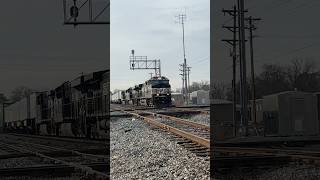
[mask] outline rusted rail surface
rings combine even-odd
[[[148,123],[160,128],[177,135],[182,137],[207,148],[210,148],[210,140],[203,138],[198,136],[181,130],[165,124],[158,122],[155,120],[151,118],[145,117],[137,113],[131,112],[129,112],[122,110],[122,112],[133,115],[134,116],[138,118],[142,119]]]
[[[167,109],[171,109],[181,112],[185,111],[201,113],[201,114],[210,115],[210,111],[208,110],[209,111],[205,110],[202,110],[201,107],[197,109],[194,107],[167,107]],[[136,110],[151,110],[156,108],[151,108],[145,107],[145,108],[138,106],[132,106],[132,105],[130,106],[126,105],[122,107],[121,106],[122,105],[112,105],[117,107],[119,108],[121,107],[124,111],[125,109]],[[110,112],[118,111],[120,110],[116,108],[112,108],[111,106],[111,110]]]
[[[182,112],[185,111],[192,111],[202,113],[200,114],[210,115],[210,111],[203,110],[199,109],[191,108],[174,108],[175,110],[182,111]]]
[[[152,115],[157,117],[169,119],[174,121],[178,123],[187,125],[197,128],[203,129],[209,131],[210,131],[210,127],[206,125],[199,123],[193,122],[185,119],[179,118],[172,116],[164,115],[159,113],[155,113],[143,111],[137,111],[135,112],[139,112]]]

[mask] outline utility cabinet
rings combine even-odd
[[[319,134],[319,124],[317,108],[317,99],[315,95],[311,93],[302,92],[294,91],[288,91],[270,95],[263,97],[263,116],[265,131],[265,136],[300,136],[315,135]]]

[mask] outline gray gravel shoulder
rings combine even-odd
[[[173,141],[168,139],[168,135],[164,134],[164,132],[155,131],[145,123],[140,120],[133,120],[130,118],[111,118],[111,138],[110,142],[111,150],[111,179],[192,179],[209,179],[210,176],[209,161],[205,161],[203,158],[199,157],[180,146]]]
[[[189,119],[189,120],[199,123],[209,126],[210,126],[210,115],[199,114],[197,115],[191,116]]]
[[[295,180],[316,180],[320,179],[320,168],[318,167],[314,167],[302,165],[300,166],[292,166],[284,167],[268,172],[265,173],[260,176],[257,177],[257,179],[264,180],[279,180],[277,179],[286,180],[290,180],[294,179]]]

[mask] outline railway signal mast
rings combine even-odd
[[[110,24],[110,20],[106,21],[102,20],[100,20],[103,14],[106,14],[108,9],[110,9],[110,1],[108,0],[103,1],[91,0],[84,0],[84,2],[83,2],[79,0],[63,0],[64,18],[64,25],[71,25],[75,26],[80,25],[101,25]],[[102,4],[102,8],[98,11],[97,6],[101,6]],[[69,8],[69,13],[67,12],[68,10]],[[83,12],[86,11],[88,12]]]
[[[154,71],[154,77],[161,77],[161,64],[160,59],[149,60],[147,57],[148,56],[135,56],[135,52],[133,49],[131,52],[131,56],[129,56],[130,68],[132,70],[146,70],[153,69]]]

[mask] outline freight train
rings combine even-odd
[[[112,103],[123,104],[130,104],[140,106],[166,107],[168,107],[172,105],[171,98],[171,86],[169,82],[169,79],[163,76],[159,77],[153,77],[145,82],[145,83],[134,86],[122,91],[118,91],[112,95],[111,99]]]
[[[5,131],[10,132],[17,132],[35,134],[61,136],[83,137],[92,138],[106,138],[107,136],[106,130],[108,129],[107,117],[109,116],[109,70],[105,70],[82,75],[71,81],[66,81],[59,86],[52,90],[43,92],[34,92],[21,100],[10,105],[5,108],[5,116],[4,123]]]

